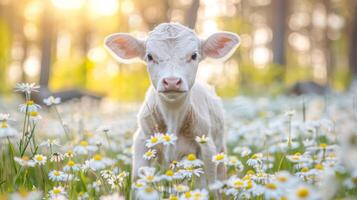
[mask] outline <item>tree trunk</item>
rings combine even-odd
[[[274,8],[273,11],[274,16],[273,41],[273,63],[279,65],[285,65],[286,61],[285,54],[285,49],[286,31],[286,27],[287,29],[286,23],[288,16],[288,0],[274,0],[273,3]]]
[[[351,23],[350,22],[351,27],[349,35],[350,40],[349,41],[349,64],[351,73],[356,77],[357,75],[357,4],[356,2],[353,8],[353,12],[352,16]]]
[[[51,7],[52,7],[50,3],[47,3],[43,12],[41,28],[42,33],[41,38],[41,64],[40,79],[39,83],[41,87],[48,88],[50,72],[52,57],[52,50],[53,30],[52,11]]]
[[[200,0],[192,0],[191,6],[189,8],[186,12],[185,17],[184,24],[187,26],[192,29],[195,29],[197,19],[198,11],[200,4]]]

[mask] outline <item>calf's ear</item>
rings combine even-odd
[[[219,32],[213,34],[203,41],[202,46],[203,55],[204,57],[208,57],[216,59],[227,59],[234,51],[239,45],[240,43],[240,39],[238,35],[234,33],[228,32]]]
[[[122,33],[115,33],[117,34],[113,34],[106,37],[104,42],[105,46],[114,57],[119,61],[125,63],[129,63],[138,58],[142,59],[144,56],[145,52],[145,48],[144,41],[139,40],[132,36],[128,34]]]

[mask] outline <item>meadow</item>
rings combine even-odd
[[[226,124],[226,131],[228,151],[211,157],[216,165],[227,165],[227,180],[217,182],[206,188],[195,188],[195,179],[199,176],[204,176],[202,161],[192,154],[172,163],[169,168],[164,169],[158,165],[142,168],[139,181],[131,183],[131,153],[132,137],[136,127],[136,115],[140,104],[121,104],[104,100],[98,101],[84,99],[61,103],[60,98],[52,97],[43,100],[45,105],[40,106],[30,96],[39,89],[36,84],[18,84],[14,90],[22,95],[11,99],[0,98],[0,142],[1,146],[0,175],[0,199],[24,200],[41,199],[129,199],[133,190],[142,199],[213,199],[212,192],[217,190],[224,199],[284,199],[288,200],[337,199],[357,199],[357,107],[356,86],[343,93],[333,93],[323,96],[312,95],[300,96],[254,97],[240,96],[224,101]],[[155,133],[147,142],[148,152],[143,155],[147,160],[156,160],[156,152],[152,147],[158,146],[175,145],[175,136],[165,133]],[[206,137],[195,138],[200,145],[205,145]]]

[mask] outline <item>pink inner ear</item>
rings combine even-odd
[[[118,48],[122,50],[127,58],[137,57],[135,56],[137,56],[137,52],[134,48],[129,46],[127,41],[123,38],[119,38],[114,41],[117,45]]]
[[[219,38],[216,42],[215,40],[214,43],[210,48],[205,51],[206,54],[210,55],[214,55],[218,56],[219,55],[219,51],[217,50],[224,48],[226,44],[227,43],[231,41],[232,41],[232,39],[225,37],[221,37],[223,38]]]

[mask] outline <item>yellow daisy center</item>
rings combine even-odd
[[[75,162],[71,160],[69,161],[68,161],[67,165],[71,167],[75,165]]]
[[[324,169],[323,165],[321,164],[316,164],[315,167],[315,169],[322,170]]]
[[[319,145],[321,148],[325,148],[323,149],[327,148],[328,145],[326,143],[322,143]]]
[[[35,160],[36,159],[38,161],[42,161],[43,159],[43,157],[41,156],[36,156]]]
[[[154,190],[152,187],[146,187],[145,190],[147,193],[151,193],[155,191]]]
[[[276,190],[277,188],[278,187],[274,184],[272,183],[268,183],[264,186],[267,188],[272,190]]]
[[[8,126],[6,122],[7,121],[3,121],[1,124],[1,128],[7,128]]]
[[[149,150],[150,151],[148,151],[144,154],[148,157],[151,157],[153,154],[153,152]]]
[[[223,154],[218,154],[215,156],[215,160],[220,161],[224,159],[225,157],[225,155]]]
[[[197,159],[195,155],[196,154],[189,154],[187,157],[187,158],[189,161],[193,161]]]
[[[56,195],[61,193],[62,192],[61,189],[57,188],[54,188],[53,191],[54,195],[55,193]]]
[[[24,161],[29,161],[29,157],[27,156],[23,156],[21,159]]]
[[[187,192],[184,194],[185,198],[190,198],[192,196],[191,192]]]
[[[306,167],[305,167],[301,169],[301,172],[308,172],[310,170]]]
[[[234,186],[237,188],[240,188],[244,186],[244,182],[240,180],[238,180],[234,182]]]
[[[156,137],[151,137],[150,142],[153,143],[153,144],[158,142],[158,138]]]
[[[253,183],[250,179],[247,183],[246,189],[249,189],[253,187]]]
[[[60,172],[58,171],[54,171],[54,175],[56,176],[60,176]]]
[[[169,200],[178,200],[178,197],[173,195],[172,194],[169,198]]]
[[[80,144],[80,146],[84,146],[84,147],[89,145],[90,144],[86,141],[81,141]]]
[[[146,180],[149,181],[153,181],[154,180],[154,176],[150,175],[146,177]]]
[[[21,187],[18,192],[19,193],[21,197],[28,197],[29,194],[26,189]]]
[[[97,154],[92,158],[97,161],[98,161],[102,160],[102,156],[98,154]]]
[[[296,195],[301,198],[305,198],[308,197],[310,192],[309,192],[308,188],[302,187],[300,188],[296,191]]]
[[[32,111],[31,113],[30,111],[30,116],[33,117],[37,117],[38,116],[38,112],[34,111]]]
[[[26,105],[30,106],[34,104],[35,103],[31,100],[27,101],[26,100]]]
[[[253,154],[251,158],[252,159],[257,159],[258,157],[258,155],[257,154]]]
[[[168,142],[169,141],[171,140],[171,136],[167,134],[166,133],[163,137],[164,140]]]
[[[278,178],[277,176],[277,180],[280,182],[287,182],[288,178],[283,176],[279,176]]]
[[[165,174],[167,176],[173,176],[174,174],[175,173],[171,170],[167,170]]]

